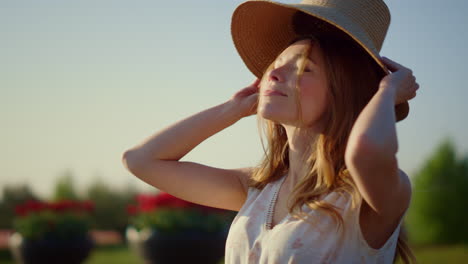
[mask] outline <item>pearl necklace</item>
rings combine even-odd
[[[274,207],[275,206],[279,190],[281,186],[282,182],[280,182],[280,184],[274,187],[277,187],[274,193],[273,197],[273,201],[270,202],[269,208],[267,214],[267,220],[266,225],[267,229],[272,229],[272,224],[273,218],[272,220]]]

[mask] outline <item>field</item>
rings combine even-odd
[[[417,248],[413,249],[417,259],[420,264],[434,264],[438,263],[447,264],[461,264],[468,263],[468,245],[461,245],[459,246],[437,246],[421,248]]]
[[[438,264],[442,263],[447,264],[458,264],[467,263],[468,257],[468,245],[463,246],[456,246],[444,247],[444,246],[420,248],[415,249],[416,256],[420,264]],[[121,245],[122,246],[110,246],[97,248],[84,264],[105,264],[109,263],[116,264],[127,264],[129,263],[140,264],[144,263],[125,246]],[[5,258],[6,252],[3,252],[0,262],[6,264],[13,264],[14,262]],[[223,260],[219,263],[222,264]]]

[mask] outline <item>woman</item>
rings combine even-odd
[[[239,211],[231,225],[226,244],[226,263],[393,263],[397,252],[406,264],[414,260],[401,229],[402,221],[410,203],[411,187],[407,174],[399,169],[396,158],[397,142],[395,122],[405,119],[409,110],[407,101],[415,97],[418,87],[411,70],[378,54],[387,30],[390,18],[388,9],[382,1],[374,0],[309,0],[296,5],[289,5],[267,1],[248,1],[237,7],[232,19],[232,36],[239,54],[257,79],[225,102],[184,119],[157,133],[124,154],[123,159],[125,166],[140,179],[175,196],[198,204],[231,210]],[[255,114],[265,129],[268,145],[263,162],[252,168],[222,169],[179,160],[202,141],[243,118]]]

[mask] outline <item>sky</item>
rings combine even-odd
[[[8,185],[28,184],[40,197],[48,198],[58,177],[71,172],[79,192],[83,192],[94,180],[99,179],[116,189],[133,186],[142,191],[151,191],[156,189],[141,181],[126,170],[121,161],[124,152],[158,131],[184,118],[226,101],[239,90],[250,84],[255,79],[240,58],[233,44],[230,33],[231,12],[243,1],[188,0],[182,1],[138,1],[106,0],[98,1],[0,0],[0,189]],[[433,0],[386,1],[391,13],[391,23],[380,54],[412,69],[420,87],[415,98],[410,101],[410,115],[397,125],[399,148],[397,155],[399,165],[411,178],[443,139],[450,136],[456,144],[460,156],[468,152],[467,89],[465,82],[467,55],[465,48],[468,38],[466,33],[468,2],[461,0],[437,1]],[[263,154],[255,117],[251,115],[207,139],[181,159],[223,168],[237,168],[257,165]],[[298,4],[299,1],[278,1]]]

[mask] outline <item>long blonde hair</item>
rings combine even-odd
[[[310,39],[319,46],[324,57],[325,71],[328,82],[327,110],[322,117],[325,125],[322,131],[318,136],[309,146],[304,158],[307,169],[306,175],[302,175],[289,197],[288,202],[292,199],[292,206],[288,207],[288,211],[293,217],[308,221],[307,214],[302,211],[302,204],[306,204],[310,209],[321,210],[331,215],[337,224],[338,229],[343,228],[343,218],[333,205],[320,200],[319,197],[333,191],[348,193],[352,199],[352,206],[355,207],[362,198],[345,165],[344,157],[347,140],[353,125],[360,113],[375,93],[384,74],[375,64],[370,56],[348,37],[321,24],[319,28],[312,29],[314,33],[310,35],[311,29],[303,26],[314,24],[306,21],[314,18],[299,14],[295,17],[294,26],[299,36],[289,44],[304,39]],[[270,182],[276,181],[289,170],[289,147],[286,132],[282,125],[269,120],[262,119],[258,114],[259,130],[265,133],[268,148],[266,149],[262,138],[262,144],[265,154],[264,158],[253,172],[249,186],[262,190]],[[416,259],[408,245],[405,229],[403,225],[400,230],[394,261],[399,257],[406,263],[415,263]],[[304,52],[301,60],[302,64],[297,73],[296,92],[297,112],[301,121],[302,117],[300,99],[300,91],[297,84],[304,71],[304,59],[310,55],[310,46]],[[260,86],[267,79],[267,75],[274,65],[273,61],[265,71]]]

